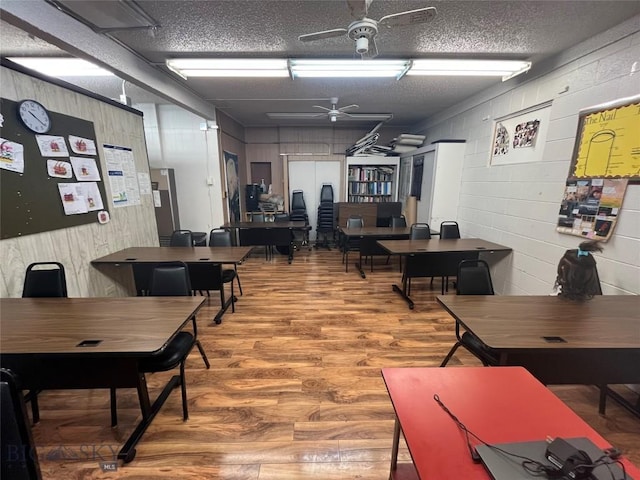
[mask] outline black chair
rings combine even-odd
[[[410,232],[410,239],[413,240],[427,239],[431,239],[431,233],[429,225],[425,223],[415,223],[411,225]]]
[[[67,297],[67,291],[65,271],[64,266],[58,262],[36,262],[29,265],[26,270],[25,279],[23,287],[22,297]]]
[[[457,288],[456,293],[459,295],[493,295],[494,292],[489,267],[485,261],[481,260],[462,260],[458,266],[457,279]],[[462,346],[475,356],[486,366],[498,364],[498,358],[496,353],[482,343],[476,336],[469,332],[465,332],[460,336],[460,324],[456,320],[455,331],[455,335],[457,340],[443,361],[440,366],[444,368],[457,349]]]
[[[193,247],[193,238],[191,230],[176,230],[172,232],[170,240],[169,246],[174,247]]]
[[[142,359],[139,364],[140,372],[151,373],[167,371],[179,366],[180,370],[180,383],[182,396],[183,414],[183,419],[188,420],[188,411],[185,376],[185,362],[193,347],[197,346],[208,370],[210,368],[210,364],[202,346],[197,338],[197,325],[195,314],[192,318],[193,332],[180,332],[174,337],[160,354]],[[192,296],[188,265],[181,262],[168,262],[157,265],[153,272],[149,292],[149,296]],[[111,404],[112,426],[117,425],[116,402],[116,389],[111,387]]]
[[[232,245],[231,231],[224,229],[214,229],[210,231],[209,238],[209,246],[216,247],[231,247]],[[222,277],[223,283],[227,283],[232,282],[234,278],[236,279],[241,296],[243,293],[239,276],[237,272],[237,265],[234,264],[234,269],[222,269]]]
[[[441,223],[440,230],[440,239],[457,239],[461,238],[458,223],[454,221],[445,221]]]
[[[67,289],[65,271],[64,266],[58,262],[36,262],[29,265],[26,270],[22,296],[24,298],[63,297],[67,297]],[[33,420],[34,424],[39,422],[39,406],[37,396],[39,392],[34,390],[27,393],[26,400],[31,402]]]
[[[290,221],[305,221],[305,227],[309,223],[306,205],[304,198],[304,192],[301,190],[294,190],[292,194],[290,210]],[[300,247],[309,245],[309,234],[307,228],[301,231],[297,230],[293,232],[295,245]]]
[[[42,478],[40,470],[36,448],[32,435],[25,407],[25,399],[14,375],[10,370],[0,368],[0,409],[2,417],[0,431],[1,447],[0,478],[15,480],[38,480]]]
[[[389,227],[394,228],[405,228],[407,227],[406,218],[403,216],[398,217],[392,216],[390,220]]]
[[[348,259],[349,251],[360,251],[360,239],[350,239],[344,234],[341,242],[343,255],[342,260],[346,265],[346,271],[348,271]],[[364,221],[362,217],[356,215],[347,217],[346,227],[347,229],[356,228],[364,228]]]
[[[227,282],[223,281],[223,269],[221,264],[217,263],[191,263],[189,267],[189,273],[192,289],[202,295],[204,291],[209,296],[211,291],[220,291],[221,309],[225,309],[226,298],[225,297],[224,287],[225,283],[229,283],[231,288],[231,302],[232,312],[235,312],[235,301],[237,300],[234,293],[233,281],[233,277]],[[217,324],[221,323],[221,314],[214,319]],[[230,275],[235,276],[235,271],[229,268]]]
[[[290,217],[289,214],[285,213],[278,213],[274,215],[274,222],[288,222],[290,221]]]
[[[442,221],[440,227],[440,239],[457,239],[461,238],[458,223],[454,221]],[[443,285],[445,285],[445,289],[448,290],[449,279],[448,275],[442,278]]]

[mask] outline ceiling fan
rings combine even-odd
[[[356,43],[356,53],[360,54],[362,58],[374,58],[378,53],[375,38],[380,27],[391,28],[421,24],[430,21],[436,14],[436,7],[428,7],[387,15],[376,21],[366,17],[368,8],[373,0],[346,0],[352,15],[355,19],[348,27],[328,30],[298,36],[299,41],[307,42],[346,35]]]
[[[348,112],[347,110],[359,108],[359,105],[353,104],[341,107],[337,107],[338,101],[337,96],[330,99],[331,104],[330,108],[319,105],[313,105],[313,108],[324,110],[323,112],[295,113],[267,113],[267,117],[274,119],[310,119],[328,117],[331,122],[336,122],[338,119],[343,120],[354,120],[375,121],[373,120],[383,121],[391,119],[393,115],[389,113],[381,114],[360,114]]]

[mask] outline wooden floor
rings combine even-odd
[[[49,391],[40,396],[41,422],[33,428],[44,479],[105,479],[128,478],[142,479],[197,478],[236,480],[343,479],[380,480],[388,478],[394,414],[380,374],[381,367],[437,366],[454,342],[453,321],[433,300],[441,288],[437,280],[432,291],[426,281],[414,281],[412,291],[417,306],[412,312],[390,286],[400,278],[397,264],[384,266],[384,258],[377,258],[375,271],[362,280],[352,265],[346,274],[338,251],[299,251],[291,266],[281,254],[268,263],[259,252],[238,268],[245,294],[239,298],[235,315],[228,311],[220,326],[210,322],[220,302],[216,291],[198,318],[200,338],[212,364],[207,371],[196,349],[186,362],[190,420],[182,422],[179,390],[174,391],[138,446],[135,460],[113,472],[102,472],[99,462],[112,460],[140,415],[135,390],[118,390],[119,427],[110,429],[109,399],[107,390]],[[640,421],[610,401],[606,418],[597,414],[598,391],[590,386],[552,387],[553,391],[615,446],[623,449],[633,462],[640,465]],[[447,369],[480,363],[460,348]],[[152,395],[156,394],[168,374],[154,374],[148,380]],[[401,460],[410,460],[405,445],[401,446]]]

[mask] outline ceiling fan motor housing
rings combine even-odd
[[[377,21],[365,18],[364,19],[355,21],[350,24],[348,30],[348,35],[352,40],[356,41],[356,51],[359,53],[367,53],[369,40],[373,38],[378,32]],[[360,51],[360,47],[365,50]]]

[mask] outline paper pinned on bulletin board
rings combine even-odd
[[[606,242],[612,234],[622,205],[628,181],[627,179],[608,179],[596,178],[583,180],[577,179],[568,179],[559,213],[557,228],[558,232]]]

